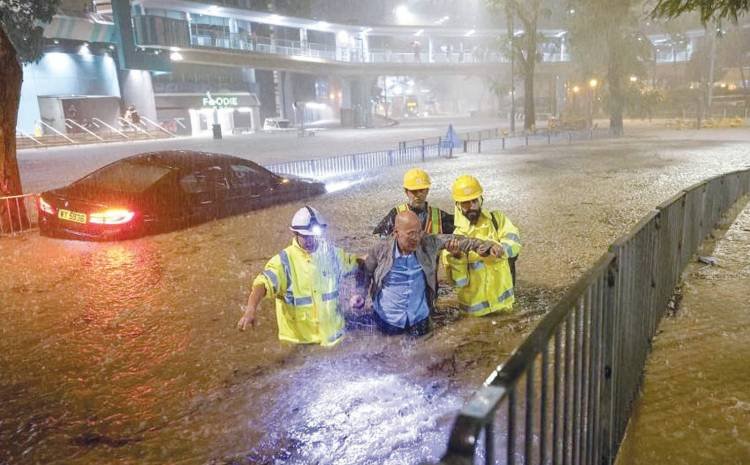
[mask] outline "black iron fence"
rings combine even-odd
[[[429,159],[434,159],[444,157],[451,157],[454,149],[443,144],[429,144],[417,146],[404,147],[400,144],[397,150],[385,150],[344,155],[319,159],[293,161],[279,164],[266,165],[265,168],[279,174],[286,174],[323,179],[358,172],[363,172],[382,167],[403,164],[423,162]]]
[[[641,383],[644,364],[658,324],[667,307],[682,272],[702,242],[729,209],[750,192],[750,169],[711,178],[681,192],[644,217],[630,232],[615,242],[588,273],[580,279],[503,364],[495,370],[459,413],[450,435],[447,451],[440,464],[471,464],[481,461],[487,464],[612,464],[624,434]]]
[[[570,143],[575,140],[586,140],[608,136],[608,129],[589,129],[578,131],[549,131],[545,129],[527,133],[512,135],[498,128],[494,128],[457,134],[455,138],[439,136],[403,141],[399,142],[396,149],[357,153],[317,159],[300,160],[264,166],[273,172],[311,178],[324,179],[359,172],[363,172],[382,167],[423,162],[430,159],[449,158],[458,153],[477,153],[497,151],[512,148],[532,145]]]

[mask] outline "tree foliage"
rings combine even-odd
[[[42,53],[43,37],[43,26],[39,23],[49,23],[59,6],[61,0],[0,0],[0,26],[4,29],[12,44],[21,62],[29,62],[38,60]]]
[[[704,24],[708,23],[712,18],[717,19],[721,19],[728,18],[735,22],[741,16],[750,10],[750,0],[659,0],[652,13],[653,17],[660,17],[673,18],[689,12],[699,11],[701,20]]]
[[[643,64],[651,59],[652,51],[640,30],[638,8],[640,2],[636,0],[571,0],[571,9],[574,13],[568,21],[573,60],[579,71],[582,80],[596,78],[605,86],[602,92],[606,93],[610,120],[610,131],[618,136],[624,130],[622,121],[626,98],[625,83],[629,76],[635,74],[642,74]]]

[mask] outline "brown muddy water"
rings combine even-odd
[[[618,465],[642,465],[651,464],[700,465],[704,464],[745,465],[750,462],[750,301],[750,208],[748,206],[713,248],[702,251],[717,259],[716,266],[700,263],[689,266],[682,288],[682,301],[674,315],[663,320],[646,365],[646,373],[642,396],[636,404],[618,459]]]
[[[435,460],[444,449],[450,422],[463,402],[563,292],[604,252],[607,246],[650,209],[682,188],[707,177],[750,165],[750,139],[742,135],[731,141],[666,139],[658,134],[642,139],[625,139],[559,147],[537,147],[512,153],[471,155],[424,165],[434,178],[430,202],[450,210],[449,185],[458,174],[476,174],[485,186],[485,207],[503,210],[521,230],[524,247],[519,264],[518,302],[515,316],[475,319],[459,317],[452,294],[441,298],[434,333],[422,339],[383,336],[365,329],[350,331],[344,343],[332,349],[292,346],[278,342],[271,303],[265,303],[255,332],[239,333],[235,328],[252,279],[268,259],[289,243],[288,221],[300,204],[285,205],[169,234],[118,243],[90,243],[49,239],[31,235],[0,241],[3,264],[0,287],[0,464],[203,464],[254,463],[396,464]],[[350,251],[364,253],[374,240],[369,232],[390,207],[402,201],[400,182],[405,166],[369,174],[354,186],[310,201],[329,218],[336,241]]]

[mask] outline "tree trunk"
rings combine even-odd
[[[612,136],[620,136],[624,134],[623,121],[624,97],[621,56],[619,49],[619,41],[610,37],[609,44],[610,52],[609,52],[608,75],[607,77],[609,86],[610,98],[609,107],[610,105],[610,124],[609,131]]]
[[[524,24],[527,30],[526,51],[526,58],[524,62],[524,110],[525,114],[524,123],[524,129],[529,132],[535,128],[535,120],[534,83],[535,66],[537,56],[536,17],[533,22],[529,21]]]
[[[524,79],[524,109],[525,113],[524,124],[524,129],[528,131],[532,130],[535,126],[535,116],[534,93],[534,63],[532,60],[526,67]]]
[[[15,135],[22,79],[22,68],[14,48],[1,26],[0,28],[0,84],[0,139],[0,197],[18,195],[22,194],[22,189],[16,154],[16,139]],[[0,224],[3,232],[17,231],[29,227],[29,222],[23,201],[0,201]]]

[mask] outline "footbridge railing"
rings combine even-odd
[[[613,463],[624,434],[642,379],[642,373],[652,339],[683,271],[700,245],[729,209],[750,192],[750,169],[711,178],[682,191],[647,215],[627,234],[612,244],[610,248],[546,316],[505,362],[498,366],[460,412],[451,431],[447,450],[439,464],[577,464],[605,465]]]

